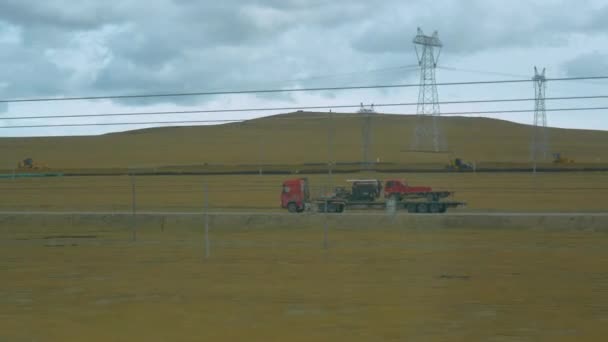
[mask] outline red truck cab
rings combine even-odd
[[[307,204],[310,200],[310,196],[307,178],[301,178],[297,179],[292,179],[284,181],[282,185],[281,200],[281,207],[288,209],[289,212],[301,212],[305,210]]]

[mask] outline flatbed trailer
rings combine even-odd
[[[429,213],[433,214],[444,213],[451,208],[466,206],[466,203],[446,199],[444,200],[438,199],[433,196],[429,196],[418,198],[398,198],[394,196],[384,201],[379,200],[382,188],[379,180],[353,180],[353,191],[350,192],[338,187],[334,193],[318,197],[311,197],[307,178],[285,180],[282,185],[281,198],[281,207],[292,213],[300,213],[306,211],[311,211],[333,213],[341,213],[347,210],[384,210],[391,211],[406,210],[410,213]]]
[[[467,203],[455,201],[409,201],[405,200],[399,201],[390,201],[374,202],[368,201],[364,202],[356,201],[350,201],[334,198],[319,198],[312,201],[311,209],[318,212],[341,213],[347,210],[386,210],[393,206],[394,211],[405,210],[409,213],[422,213],[433,214],[446,213],[451,208],[465,207]]]
[[[399,193],[395,193],[385,196],[389,199],[394,199],[398,201],[404,201],[416,199],[425,199],[429,201],[439,201],[443,199],[447,198],[453,195],[453,192],[447,191],[431,191],[427,192],[419,192]]]

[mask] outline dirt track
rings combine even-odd
[[[277,210],[273,212],[264,212],[216,211],[207,213],[199,212],[137,212],[136,217],[130,212],[0,212],[0,232],[19,232],[22,226],[27,233],[29,228],[56,231],[67,229],[77,233],[82,230],[99,228],[104,230],[128,232],[135,226],[153,230],[159,227],[173,227],[177,229],[202,229],[204,216],[208,215],[211,226],[217,229],[236,227],[246,227],[258,229],[269,229],[306,226],[320,227],[374,229],[374,227],[419,229],[440,228],[460,229],[464,228],[493,229],[532,229],[552,231],[558,230],[575,231],[608,231],[608,212],[600,213],[502,213],[462,212],[432,215],[428,214],[413,214],[401,213],[393,216],[380,210],[374,212],[362,211],[339,214],[322,214],[316,213],[292,214]]]

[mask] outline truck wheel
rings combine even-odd
[[[409,204],[407,207],[408,212],[411,213],[415,213],[417,212],[417,208],[416,204]]]
[[[440,213],[446,213],[447,211],[447,206],[443,205],[442,205],[440,209]]]
[[[441,209],[443,206],[438,203],[431,203],[429,207],[430,212],[433,213],[438,213],[442,210]]]
[[[338,205],[337,210],[338,213],[340,213],[344,212],[344,205]]]
[[[294,213],[298,212],[298,207],[296,203],[292,202],[288,204],[287,208],[289,213]]]
[[[417,212],[420,213],[427,213],[429,209],[428,207],[430,207],[425,203],[420,203],[419,205],[418,203]]]

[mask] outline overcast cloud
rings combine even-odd
[[[0,98],[95,95],[311,86],[334,86],[407,82],[417,82],[417,71],[413,67],[374,73],[365,71],[416,64],[416,56],[411,41],[419,25],[430,35],[436,28],[445,46],[439,65],[463,70],[486,71],[530,77],[534,65],[547,66],[548,76],[608,75],[607,7],[600,1],[547,0],[543,1],[459,1],[455,0],[419,1],[388,0],[380,2],[357,0],[330,1],[310,0],[205,1],[177,0],[67,1],[3,0],[0,6]],[[388,90],[271,96],[244,96],[89,102],[0,105],[3,118],[36,114],[77,114],[153,110],[294,106],[417,101],[417,89]],[[523,97],[533,96],[532,86],[520,84],[508,87],[440,88],[440,100]],[[553,126],[608,129],[603,113],[586,113],[575,121],[573,113],[549,114],[549,123]],[[22,135],[94,134],[126,127],[73,128],[0,130],[1,136]],[[607,82],[550,85],[547,91],[550,96],[604,94]],[[438,82],[506,78],[496,74],[438,69]],[[3,120],[2,125],[14,125],[69,122],[125,122],[124,117],[80,120]],[[444,107],[444,111],[510,109],[512,105],[499,104],[492,107],[487,105]],[[600,106],[606,103],[576,102],[550,102],[547,107]],[[531,114],[498,117],[525,123],[531,122]],[[155,117],[151,120],[205,119],[211,116]],[[416,107],[386,109],[395,113],[412,113]],[[252,117],[255,112],[222,116],[231,118]],[[341,76],[308,78],[346,73]]]

